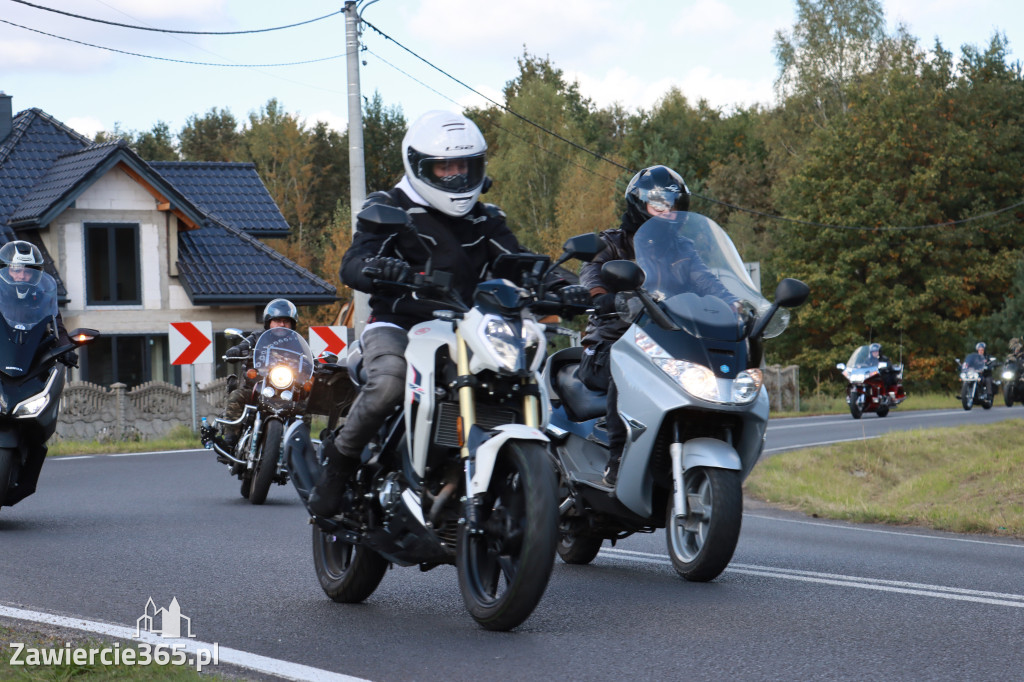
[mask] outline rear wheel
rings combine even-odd
[[[972,409],[974,401],[974,385],[966,381],[963,385],[961,393],[961,400],[963,409],[968,411]]]
[[[666,531],[667,549],[675,570],[687,580],[703,582],[712,580],[724,570],[731,559],[738,541],[742,519],[742,495],[739,471],[695,466],[684,473],[684,493],[686,497],[687,515],[681,519],[676,517],[671,499],[667,506]]]
[[[377,553],[363,546],[352,544],[341,540],[314,525],[312,535],[314,564],[318,579],[325,594],[333,600],[340,603],[359,603],[368,598],[378,587],[388,567],[388,562]]]
[[[499,451],[487,491],[483,495],[477,527],[483,532],[472,534],[465,524],[460,527],[457,550],[457,565],[460,588],[467,608],[474,619],[487,630],[505,631],[516,627],[530,615],[544,593],[552,570],[558,539],[557,505],[555,476],[544,447],[538,442],[508,441]]]
[[[17,456],[17,452],[10,449],[0,449],[0,507],[4,506],[11,492],[11,483],[14,476],[15,463]]]
[[[877,410],[877,417],[886,417],[890,411],[890,407],[887,405],[881,405]]]
[[[276,419],[266,421],[263,433],[262,445],[260,449],[260,455],[254,470],[249,498],[250,504],[259,505],[264,503],[275,478],[280,457],[283,433],[283,424]]]
[[[863,413],[861,406],[858,402],[858,394],[855,390],[848,393],[849,406],[851,414],[854,419],[860,419]]]
[[[560,539],[557,548],[557,552],[562,561],[568,564],[575,564],[582,565],[589,564],[598,554],[603,543],[603,538],[590,536],[582,532],[581,524],[577,522],[562,522],[560,530]]]

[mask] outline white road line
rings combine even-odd
[[[823,426],[842,424],[852,424],[851,418],[823,421],[812,421],[807,423],[795,424],[787,424],[785,419],[780,419],[769,423],[768,431],[808,428],[817,428]],[[916,418],[941,418],[950,416],[950,411],[930,412],[907,411],[901,414],[890,414],[885,421],[892,421]]]
[[[786,523],[817,526],[833,529],[849,530],[870,533],[897,535],[904,537],[909,537],[956,542],[989,545],[1024,550],[1024,544],[1016,544],[1008,542],[1002,542],[956,537],[952,537],[878,529],[844,525],[836,523],[829,523],[780,518],[762,515],[744,513],[744,518],[755,518]]]
[[[1020,608],[1024,608],[1024,595],[981,591],[954,587],[860,577],[736,563],[726,568],[726,573],[735,573],[862,589],[905,594]],[[612,559],[667,565],[671,565],[670,559],[655,554],[610,548],[601,549],[600,555]]]
[[[791,450],[808,448],[821,446],[849,442],[860,441],[864,441],[876,438],[884,434],[876,434],[878,435],[864,436],[860,437],[808,443],[803,443],[795,445],[772,448],[764,448],[763,453],[781,452]]]
[[[203,452],[203,448],[162,451],[139,452],[127,453],[118,453],[87,455],[71,456],[53,456],[48,458],[48,461],[63,461],[87,459],[97,459],[109,457],[121,457],[142,456],[168,454]]]
[[[182,638],[171,641],[144,631],[136,638],[136,629],[79,618],[68,617],[11,607],[0,604],[0,617],[47,624],[99,634],[124,640],[146,642],[155,645],[181,645],[186,652],[195,655],[199,649],[213,650],[214,643]],[[316,682],[367,682],[362,679],[300,664],[284,661],[218,645],[220,662],[292,680]]]

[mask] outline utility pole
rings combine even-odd
[[[346,37],[349,137],[350,197],[352,232],[354,238],[356,230],[356,215],[365,201],[366,191],[363,129],[361,110],[362,101],[360,88],[359,65],[359,18],[356,0],[346,0],[344,8],[346,19]],[[368,295],[362,292],[354,292],[354,330],[357,339],[364,327],[369,313]]]

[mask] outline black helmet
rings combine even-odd
[[[269,329],[271,319],[279,318],[286,318],[290,320],[292,324],[292,329],[297,328],[298,318],[298,314],[296,306],[286,299],[278,298],[269,302],[265,308],[263,314],[264,329]]]
[[[652,204],[664,211],[685,211],[689,209],[690,192],[682,178],[677,172],[665,166],[657,165],[639,171],[628,184],[625,193],[627,205],[627,216],[631,219],[626,223],[631,224],[632,232],[653,216],[647,211],[647,204]]]

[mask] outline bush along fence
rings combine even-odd
[[[175,426],[181,424],[192,426],[192,405],[190,387],[183,388],[163,382],[147,382],[129,390],[125,384],[117,383],[108,388],[87,382],[72,382],[66,386],[62,395],[56,434],[59,438],[70,440],[138,440],[166,435]],[[198,387],[196,400],[197,420],[204,416],[220,414],[227,397],[225,377]]]

